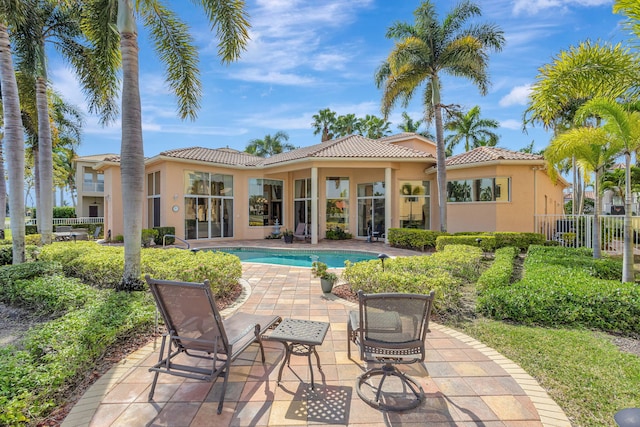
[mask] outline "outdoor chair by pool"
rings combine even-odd
[[[297,226],[295,231],[293,235],[295,236],[293,237],[299,240],[303,240],[310,239],[310,237],[307,232],[307,227],[306,223],[302,222],[300,222]]]
[[[266,361],[261,338],[263,332],[281,320],[280,316],[268,315],[255,315],[238,312],[223,320],[217,309],[208,281],[201,283],[178,282],[153,279],[146,275],[146,280],[149,285],[159,310],[164,320],[167,331],[163,336],[158,363],[149,369],[155,373],[148,399],[152,401],[159,374],[163,373],[197,380],[213,381],[220,376],[224,377],[217,413],[221,413],[228,380],[231,363],[253,343],[259,344],[263,365]]]
[[[372,407],[392,411],[400,411],[415,408],[424,400],[424,392],[418,382],[399,370],[396,365],[423,362],[425,358],[425,338],[428,331],[429,319],[435,294],[433,290],[429,295],[392,293],[368,294],[358,291],[359,311],[350,311],[347,323],[348,343],[348,357],[351,358],[351,342],[355,343],[359,349],[360,359],[375,366],[359,376],[356,383],[356,390],[361,398]],[[379,381],[376,385],[373,380],[379,377]],[[384,389],[385,381],[389,387]],[[386,381],[391,378],[395,380]]]

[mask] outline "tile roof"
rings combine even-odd
[[[398,158],[417,159],[424,158],[435,159],[432,155],[425,152],[383,142],[380,140],[375,140],[364,137],[360,135],[351,135],[337,139],[283,153],[264,159],[263,165],[269,165],[306,158],[348,158],[381,159]]]
[[[449,157],[446,161],[447,166],[465,165],[474,163],[478,163],[502,160],[540,161],[544,160],[543,156],[532,154],[514,151],[496,147],[490,147],[482,146],[467,152]]]
[[[208,162],[233,166],[254,166],[259,164],[263,158],[244,152],[229,148],[222,148],[214,149],[199,147],[184,148],[165,151],[160,153],[161,156],[189,160]]]

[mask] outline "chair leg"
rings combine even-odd
[[[228,359],[225,365],[225,371],[222,389],[219,403],[217,411],[217,415],[221,414],[223,406],[228,380],[230,367],[230,363]]]
[[[159,372],[155,372],[154,378],[152,383],[148,398],[149,401],[152,401],[159,374]]]
[[[371,369],[359,376],[356,382],[356,390],[360,398],[366,403],[375,408],[390,411],[403,411],[415,408],[423,402],[425,397],[423,389],[415,380],[399,371],[393,365],[387,364],[381,368],[377,368]],[[408,399],[395,400],[391,406],[381,401],[382,389],[384,383],[388,376],[395,376],[410,390],[413,395],[414,399]],[[374,398],[367,396],[362,390],[362,386],[369,380],[375,376],[381,376]]]

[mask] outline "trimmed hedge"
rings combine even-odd
[[[196,282],[202,282],[207,279],[211,282],[212,293],[219,297],[225,296],[235,287],[242,275],[242,267],[239,257],[221,252],[205,251],[192,252],[179,249],[168,249],[148,248],[141,251],[141,281],[146,274],[163,279]],[[124,270],[124,247],[102,246],[92,242],[57,242],[42,248],[40,259],[44,261],[56,261],[62,264],[64,273],[69,276],[78,278],[85,283],[101,288],[116,288],[120,283]]]
[[[361,290],[367,293],[395,292],[426,294],[435,289],[437,297],[433,307],[438,313],[443,313],[457,310],[461,296],[461,285],[474,282],[479,276],[482,254],[480,249],[467,246],[451,246],[447,247],[443,252],[430,255],[392,258],[385,261],[383,272],[381,263],[377,260],[359,262],[354,264],[347,262],[346,267],[342,274],[342,278],[348,282],[353,291]]]
[[[477,288],[479,291],[492,288],[503,287],[509,285],[514,269],[514,260],[517,255],[518,249],[513,247],[507,247],[496,250],[494,257],[494,260],[491,266],[483,272],[477,282]]]
[[[558,247],[531,246],[524,266],[525,274],[522,280],[509,286],[488,287],[479,297],[477,303],[478,310],[492,318],[510,320],[526,324],[555,327],[560,326],[578,326],[597,329],[610,332],[640,333],[640,286],[633,283],[620,283],[621,262],[613,259],[592,260],[590,250]]]
[[[513,246],[525,252],[531,244],[541,245],[545,244],[545,239],[544,235],[537,233],[503,232],[459,232],[452,234],[444,232],[428,230],[396,228],[388,229],[388,238],[391,246],[423,251],[434,248],[440,250],[445,246],[449,244],[465,244],[473,246],[478,246],[476,239],[480,238],[482,241],[480,246],[485,252],[494,251],[499,248]],[[438,247],[438,240],[442,243]]]
[[[175,227],[154,227],[153,229],[158,232],[157,236],[155,240],[156,245],[163,246],[163,239],[165,235],[175,235]],[[165,244],[169,245],[173,244],[175,241],[174,237],[167,237]]]
[[[450,234],[444,232],[427,230],[396,228],[390,228],[388,231],[388,239],[391,246],[409,249],[424,251],[427,249],[435,248],[437,237]]]
[[[485,252],[493,252],[496,248],[496,240],[494,236],[486,235],[460,235],[452,236],[439,236],[436,240],[436,250],[441,251],[449,245],[467,245],[481,248]]]

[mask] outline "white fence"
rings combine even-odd
[[[65,225],[88,224],[100,224],[104,223],[104,217],[80,217],[76,218],[53,218],[53,225]],[[26,225],[37,225],[37,219],[26,219]]]
[[[541,233],[550,241],[555,241],[564,246],[593,247],[592,238],[594,215],[535,215],[535,232]],[[610,252],[622,252],[624,228],[623,229],[624,215],[600,215],[601,249]],[[640,216],[632,216],[632,226],[634,233],[632,239],[635,249],[640,249]]]

